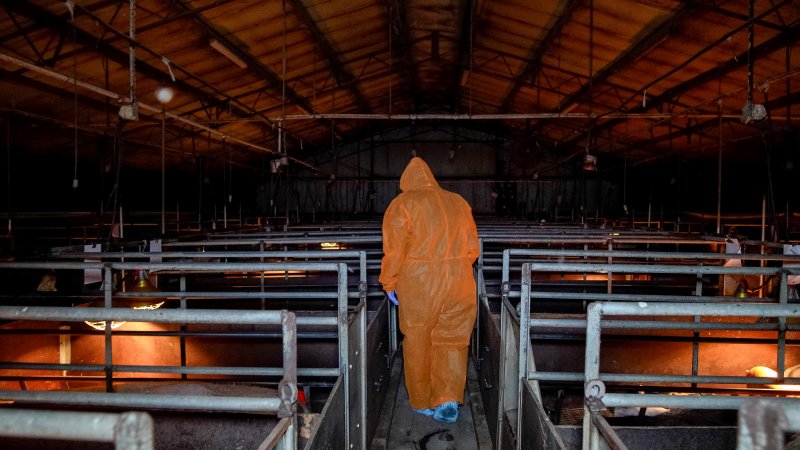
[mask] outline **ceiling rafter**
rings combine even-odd
[[[726,62],[716,67],[671,88],[661,94],[650,99],[643,108],[639,102],[630,112],[644,112],[667,102],[693,89],[724,76],[747,65],[747,50],[740,54],[733,57]],[[757,59],[762,56],[767,55],[783,48],[786,44],[800,38],[800,21],[789,28],[752,49],[752,56]],[[620,119],[611,119],[593,128],[595,132],[599,133],[619,123]],[[583,138],[586,134],[580,134],[568,143],[573,143]]]
[[[211,38],[216,40],[237,56],[246,62],[248,67],[255,71],[269,82],[276,89],[280,89],[284,82],[281,77],[248,52],[243,50],[215,28],[210,22],[203,17],[201,13],[195,12],[185,0],[174,0],[174,4],[180,8],[185,12],[194,12],[192,16],[197,24],[198,23]],[[304,110],[308,113],[314,113],[314,108],[308,101],[292,89],[286,86],[286,98],[293,103]]]
[[[613,61],[591,76],[590,80],[579,89],[568,96],[560,103],[556,111],[563,111],[574,103],[586,100],[591,104],[592,98],[587,98],[590,94],[589,90],[590,86],[603,83],[621,69],[629,65],[660,44],[671,33],[673,28],[685,17],[697,10],[697,4],[686,3],[663,23],[632,45]]]
[[[407,13],[404,2],[400,0],[387,0],[387,16],[389,20],[392,46],[391,51],[397,54],[397,58],[402,66],[400,69],[405,75],[412,106],[412,112],[417,112],[417,106],[419,102],[419,82],[413,68],[414,65],[412,59],[410,37],[407,22]]]
[[[324,34],[308,11],[302,0],[290,0],[295,12],[311,34],[315,42],[327,60],[333,74],[339,86],[350,90],[361,112],[373,112],[371,107],[357,85],[357,78],[347,69],[339,58],[331,43]]]
[[[71,32],[73,24],[64,17],[57,16],[27,1],[14,1],[9,5],[14,11],[55,31],[62,33]],[[127,67],[129,62],[129,55],[113,46],[106,41],[98,38],[78,27],[75,27],[75,37],[78,45],[104,56],[123,67]],[[228,101],[232,99],[221,100],[213,95],[179,78],[175,83],[176,87],[210,103],[218,103]],[[164,71],[149,64],[137,58],[136,65],[138,71],[155,80],[167,79],[169,75]],[[235,113],[243,117],[253,116],[251,112],[234,108]],[[225,96],[220,91],[216,93]],[[140,44],[138,48],[144,48]]]
[[[511,88],[505,93],[503,102],[500,108],[500,112],[506,112],[510,110],[513,105],[514,98],[521,88],[526,82],[526,80],[531,79],[535,82],[542,68],[541,63],[543,57],[545,53],[552,45],[557,36],[559,35],[564,24],[571,17],[579,2],[576,0],[567,0],[564,5],[560,13],[542,39],[538,41],[532,49],[525,65],[521,72],[517,76]]]
[[[451,88],[453,92],[449,101],[451,113],[458,113],[463,90],[467,80],[461,81],[465,73],[471,78],[471,56],[475,27],[475,22],[474,18],[477,7],[477,0],[464,0],[463,8],[464,12],[462,17],[458,47],[458,62],[455,67],[453,81]]]
[[[742,14],[731,11],[718,6],[714,6],[709,8],[709,10],[722,15],[744,21],[750,20],[746,14]],[[754,21],[755,24],[761,26],[771,29],[779,31],[783,30],[786,27],[780,24],[776,24],[762,19]]]

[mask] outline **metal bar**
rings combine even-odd
[[[209,375],[271,376],[280,377],[284,375],[284,369],[279,367],[226,367],[204,366],[161,366],[139,365],[110,365],[111,369],[115,372],[150,373],[188,374]],[[11,363],[0,363],[0,369],[31,370],[97,372],[103,371],[105,366],[101,365],[81,364]],[[297,375],[305,377],[338,377],[338,368],[297,368]]]
[[[800,305],[782,305],[776,304],[764,305],[742,304],[713,304],[703,303],[691,304],[669,303],[639,303],[599,302],[592,305],[602,314],[607,315],[662,315],[666,316],[673,315],[679,316],[684,315],[712,315],[734,317],[738,316],[793,317],[800,317]]]
[[[596,426],[600,433],[605,439],[609,446],[613,450],[627,450],[628,448],[603,416],[599,413],[593,413],[591,416],[592,423]]]
[[[558,250],[536,249],[506,249],[503,253],[508,252],[510,256],[537,256],[560,257],[594,257],[603,258],[607,257],[620,258],[674,259],[686,260],[695,259],[729,260],[733,259],[779,261],[800,261],[800,256],[767,254],[736,254],[728,253],[672,252],[629,251],[619,250]],[[705,241],[693,241],[697,243],[710,243]],[[95,253],[87,255],[98,255]]]
[[[521,271],[521,287],[522,291],[521,300],[519,305],[520,317],[520,333],[518,363],[518,372],[516,381],[518,386],[517,414],[517,427],[518,433],[521,433],[524,421],[524,415],[520,413],[523,411],[523,388],[528,370],[528,348],[530,345],[530,295],[529,297],[531,279],[530,263],[523,263]],[[521,450],[521,440],[517,439],[517,450]]]
[[[259,444],[258,450],[271,450],[276,448],[290,429],[292,422],[290,418],[282,418],[272,429],[268,435],[260,445]]]
[[[75,252],[64,251],[53,253],[50,257],[58,259],[75,258],[81,258],[103,260],[117,258],[149,258],[155,256],[163,258],[262,258],[315,258],[328,259],[359,258],[364,251],[347,251],[321,250],[319,251],[220,251],[198,252],[174,251],[153,253],[149,252],[108,252],[96,253],[79,251]]]
[[[601,334],[600,336],[602,309],[598,307],[599,303],[591,303],[587,310],[586,330],[587,337],[585,351],[585,360],[584,387],[588,389],[589,383],[597,380],[599,376]],[[584,407],[583,430],[583,448],[588,449],[592,444],[596,445],[599,440],[598,431],[591,421],[591,411],[587,403]],[[598,393],[592,392],[587,392],[586,396],[595,395]]]
[[[622,273],[648,273],[671,274],[700,274],[723,275],[776,275],[784,271],[790,274],[800,274],[800,267],[786,267],[782,268],[756,267],[699,266],[657,265],[631,264],[614,264],[610,265],[590,263],[541,263],[535,262],[530,264],[533,271],[549,272],[585,273],[592,272],[603,273],[607,271]]]
[[[777,324],[761,323],[715,322],[679,322],[647,320],[643,321],[627,320],[611,320],[604,319],[600,321],[603,328],[659,330],[691,330],[697,329],[710,330],[738,330],[761,331],[774,331],[779,329]],[[587,322],[581,319],[538,319],[532,318],[529,323],[533,327],[571,328],[580,329],[585,329]],[[800,330],[800,325],[786,326],[790,330]],[[670,315],[683,316],[688,316],[692,314],[675,312]],[[747,315],[759,316],[759,314],[742,314]],[[772,305],[759,305],[764,308]],[[645,339],[649,336],[641,336]]]
[[[712,296],[678,295],[642,294],[609,294],[603,293],[538,291],[530,292],[531,299],[566,300],[614,301],[619,301],[636,302],[640,301],[657,302],[678,302],[697,303],[700,299],[703,303],[730,302],[741,303],[743,299],[732,296]],[[746,303],[754,303],[765,304],[773,302],[769,299],[744,299]],[[512,297],[522,295],[517,292],[511,291]]]
[[[94,405],[104,407],[137,408],[169,410],[216,411],[217,412],[242,412],[276,414],[280,406],[280,399],[276,397],[244,397],[210,396],[166,395],[155,395],[124,393],[71,392],[53,391],[22,391],[0,390],[0,399],[22,403],[41,404],[54,404],[76,406]]]
[[[18,409],[0,411],[0,436],[39,439],[58,439],[76,441],[116,442],[119,434],[132,437],[137,446],[116,446],[120,450],[153,450],[153,423],[149,414],[142,412],[128,412],[119,414],[109,413],[96,413],[69,411],[45,411]]]
[[[771,399],[760,398],[746,401],[739,407],[737,445],[737,450],[763,450],[784,448],[784,433],[800,431],[800,407],[797,403],[775,402]]]
[[[92,308],[0,306],[0,319],[9,320],[73,321],[92,321],[121,320],[135,322],[177,323],[234,324],[239,323],[258,324],[280,324],[280,311],[246,311],[224,310],[178,310],[174,309],[138,310],[126,308]],[[338,321],[332,317],[303,317],[296,318],[299,325],[335,325]],[[344,297],[345,308],[343,312],[346,316],[346,297]]]
[[[800,378],[792,378],[780,381],[775,378],[738,376],[709,376],[675,375],[629,374],[616,374],[600,373],[599,380],[605,382],[632,383],[685,383],[708,384],[761,384],[766,385],[786,382],[788,384],[800,384]],[[551,381],[562,381],[577,382],[585,379],[584,373],[578,372],[547,372],[529,371],[526,377],[530,380]]]
[[[367,334],[367,311],[366,298],[361,300],[357,310],[358,332],[358,347],[356,354],[358,360],[359,368],[358,374],[359,380],[358,386],[359,390],[359,413],[360,423],[356,424],[356,428],[360,428],[361,449],[368,449],[367,436]]]
[[[111,367],[113,363],[112,348],[112,329],[110,322],[106,320],[104,330],[104,357],[106,388],[107,392],[113,392],[113,371]],[[106,267],[103,272],[104,274],[103,280],[104,296],[104,306],[106,311],[112,308],[112,299],[113,279],[110,267]],[[55,312],[51,310],[43,312],[46,314],[51,314]],[[30,311],[26,308],[22,312],[26,314]],[[17,310],[15,316],[19,316],[19,310]],[[71,310],[73,308],[63,308]],[[88,319],[90,322],[95,320]]]
[[[349,346],[348,320],[347,313],[348,302],[347,289],[347,266],[344,264],[338,264],[338,285],[337,289],[338,297],[337,320],[339,336],[338,342],[339,362],[339,370],[344,382],[345,424],[345,448],[351,448],[350,435],[349,431],[351,426],[349,414],[350,408],[350,379],[349,360],[348,356]]]
[[[118,292],[114,293],[114,298],[141,298],[146,297],[161,298],[212,299],[227,299],[231,298],[236,299],[335,299],[339,296],[333,292],[247,292],[225,291],[202,291],[192,292],[156,291],[154,292]],[[319,284],[313,287],[320,288]],[[86,295],[80,296],[86,298]]]
[[[203,272],[218,271],[288,271],[292,270],[305,271],[328,271],[333,272],[338,270],[337,263],[309,262],[255,263],[238,262],[232,263],[210,262],[151,262],[147,261],[137,262],[86,262],[52,261],[50,262],[12,262],[0,263],[0,270],[11,269],[98,269],[109,268],[119,270],[135,270],[142,269],[150,271],[170,271],[191,270]]]
[[[677,408],[698,409],[737,409],[744,403],[753,398],[743,396],[699,395],[684,395],[642,394],[629,394],[607,393],[602,398],[603,404],[607,407],[616,407],[631,406]],[[771,397],[772,400],[795,410],[800,407],[800,399],[793,398]]]

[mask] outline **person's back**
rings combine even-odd
[[[390,295],[399,299],[399,313],[400,327],[404,335],[404,355],[406,383],[412,407],[426,415],[433,415],[435,419],[447,422],[455,421],[458,415],[457,404],[462,401],[466,372],[467,347],[476,312],[476,291],[471,266],[479,251],[476,228],[468,203],[458,195],[441,189],[426,164],[419,158],[412,158],[400,179],[401,194],[390,204],[384,217],[383,232],[384,257],[379,281]]]

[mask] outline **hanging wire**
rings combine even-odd
[[[77,74],[77,51],[76,28],[75,22],[73,16],[72,25],[73,49],[73,72],[74,94],[74,155],[74,166],[72,186],[75,190],[78,186],[78,97]]]
[[[283,27],[282,34],[282,73],[281,77],[282,81],[281,106],[281,118],[283,119],[285,116],[286,90],[286,71],[287,59],[286,55],[287,43],[287,29],[286,6],[286,1],[282,0]]]
[[[129,37],[130,41],[129,50],[129,68],[131,111],[133,120],[138,120],[138,106],[136,98],[136,75],[135,64],[136,60],[135,51],[135,16],[136,12],[135,5],[135,0],[130,0],[129,5]]]

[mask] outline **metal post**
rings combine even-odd
[[[585,376],[584,380],[586,388],[591,383],[599,379],[600,349],[601,337],[600,333],[601,327],[600,323],[603,310],[603,303],[592,303],[589,307],[587,311],[586,346],[585,353]],[[599,432],[592,422],[591,417],[591,412],[589,406],[585,404],[584,409],[583,434],[583,449],[585,450],[597,448],[599,441]]]
[[[166,117],[163,111],[165,110],[165,106],[162,106],[161,129],[161,232],[162,236],[165,235],[166,226],[165,224],[166,220],[165,203],[166,176],[165,173],[166,168],[165,157],[165,119]]]
[[[338,299],[337,318],[339,345],[338,349],[339,353],[339,363],[340,375],[344,382],[344,400],[345,406],[343,411],[345,418],[345,449],[351,449],[350,435],[349,431],[351,426],[349,412],[351,407],[350,402],[350,382],[348,354],[349,345],[348,328],[347,270],[347,266],[343,263],[338,263],[337,268],[338,281],[337,288]]]
[[[113,362],[112,355],[112,325],[113,321],[105,321],[104,336],[104,367],[106,387],[106,392],[113,392],[113,370],[112,366]],[[112,308],[112,286],[113,282],[111,266],[107,265],[104,270],[104,309]]]
[[[778,356],[776,373],[777,372],[778,383],[782,383],[784,378],[785,364],[786,336],[786,317],[781,315],[778,319],[779,330],[778,333]],[[786,271],[782,271],[780,274],[779,295],[779,301],[781,305],[786,305],[788,302],[788,280]]]
[[[523,415],[522,399],[524,391],[524,387],[527,383],[528,363],[527,359],[528,355],[528,347],[530,344],[530,288],[531,272],[529,263],[523,263],[521,275],[521,296],[519,309],[520,327],[520,333],[518,363],[518,374],[517,378],[518,388],[517,411],[517,450],[522,450],[522,441],[519,437],[522,432],[524,420]]]
[[[181,367],[186,367],[187,365],[186,336],[185,338],[186,324],[182,323],[180,326],[180,337],[179,341],[180,349],[180,359]],[[181,271],[179,282],[179,288],[181,293],[186,293],[186,275],[184,271]],[[180,295],[180,309],[185,311],[187,308],[187,301],[185,295]],[[187,373],[183,372],[181,375],[181,379],[187,379]]]

